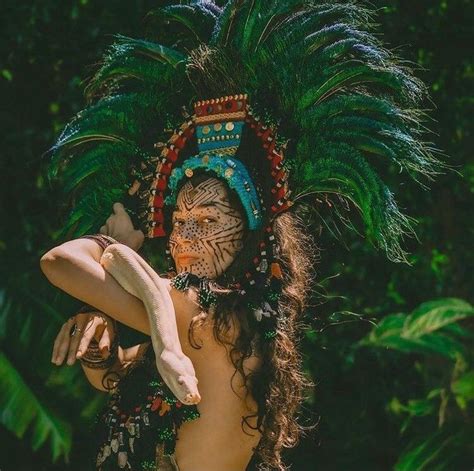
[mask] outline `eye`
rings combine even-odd
[[[175,227],[179,227],[183,225],[184,223],[184,221],[179,219],[175,219],[173,222],[173,226]]]
[[[216,219],[209,217],[205,217],[201,219],[201,222],[208,224],[209,223],[216,222]]]

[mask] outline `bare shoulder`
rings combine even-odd
[[[163,278],[173,303],[180,341],[184,352],[194,360],[198,360],[202,356],[212,351],[217,356],[213,356],[213,361],[220,364],[224,361],[230,365],[230,350],[234,345],[240,333],[240,325],[236,316],[229,314],[229,318],[224,329],[219,332],[220,341],[217,340],[214,334],[214,316],[212,310],[206,315],[203,315],[202,320],[199,318],[202,314],[197,301],[197,293],[193,288],[186,291],[179,291],[172,287],[169,279]],[[257,355],[252,355],[244,359],[243,366],[245,374],[253,372],[259,369],[261,365],[261,358]],[[209,357],[205,360],[209,366]]]
[[[194,290],[190,289],[186,291],[180,291],[172,287],[170,279],[162,277],[163,282],[167,289],[169,293],[171,298],[177,315],[181,316],[185,313],[193,316],[199,314],[199,306],[197,300],[197,296]]]

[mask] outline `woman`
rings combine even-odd
[[[131,327],[149,334],[156,315],[158,325],[165,317],[167,326],[176,322],[180,340],[169,334],[163,343],[174,358],[190,358],[199,382],[199,392],[189,389],[182,391],[176,381],[176,364],[163,365],[165,349],[154,344],[157,367],[162,377],[180,401],[187,404],[199,403],[200,419],[184,424],[179,431],[176,454],[180,469],[235,470],[245,469],[261,437],[263,423],[269,424],[260,450],[280,448],[295,439],[298,429],[286,416],[300,402],[303,382],[294,336],[309,280],[310,257],[305,254],[309,242],[295,216],[288,212],[273,220],[272,226],[261,227],[264,216],[252,181],[241,160],[256,160],[261,152],[249,130],[242,136],[239,149],[235,149],[236,139],[226,139],[218,146],[199,143],[197,156],[184,159],[183,168],[176,168],[169,185],[176,188],[170,194],[172,211],[169,247],[178,275],[172,280],[156,277],[154,285],[164,285],[172,302],[170,318],[163,308],[168,300],[158,290],[151,295],[157,305],[150,307],[143,292],[138,291],[135,298],[124,290],[108,272],[113,271],[107,258],[113,250],[115,258],[125,252],[125,270],[129,273],[138,257],[114,244],[105,249],[96,243],[101,236],[90,236],[68,242],[48,252],[42,259],[42,270],[53,284]],[[67,355],[69,365],[87,353],[88,343],[94,335],[99,335],[99,347],[107,347],[114,333],[103,329],[105,323],[109,329],[114,324],[104,320],[104,315],[86,314],[76,315],[63,326],[54,347],[52,363],[61,364]],[[135,231],[123,206],[118,203],[102,232],[137,251],[144,235]],[[84,371],[91,383],[99,389],[108,389],[103,378],[112,371],[120,373],[143,352],[143,348],[137,346],[125,351],[119,349],[117,358],[111,366],[107,360],[98,371],[93,363],[83,362]],[[227,110],[225,126],[220,127],[223,135],[229,135],[230,123],[239,126],[243,97],[221,101]],[[255,245],[259,248],[258,268],[263,276],[246,279],[259,288],[246,292],[234,283],[246,273],[249,258],[255,266]],[[208,287],[179,291],[178,280],[181,274],[190,274],[201,280],[217,280]],[[217,111],[194,119],[198,134],[206,126],[219,124]],[[217,296],[215,306],[207,306],[199,299],[210,294]],[[284,328],[276,329],[277,310],[285,313]],[[271,277],[263,274],[264,264],[271,265]],[[240,109],[234,118],[227,102]],[[127,448],[127,459],[134,454]],[[282,281],[283,272],[290,283]],[[75,336],[69,336],[73,325]]]
[[[118,390],[103,418],[106,438],[98,457],[98,466],[163,468],[165,459],[135,461],[140,452],[137,430],[155,430],[152,448],[158,444],[180,470],[244,470],[255,448],[263,466],[282,469],[281,449],[295,444],[300,433],[295,417],[304,384],[296,343],[298,322],[310,284],[313,253],[307,227],[298,218],[303,196],[336,194],[359,210],[369,239],[385,249],[393,261],[405,260],[398,238],[411,229],[409,219],[399,212],[392,195],[369,162],[373,156],[385,157],[410,172],[435,173],[438,163],[421,140],[416,104],[425,89],[361,25],[369,24],[370,12],[353,2],[229,1],[223,10],[210,1],[170,6],[159,11],[164,44],[120,37],[86,90],[92,102],[65,130],[55,149],[55,166],[62,174],[67,188],[74,190],[74,208],[66,228],[78,237],[96,226],[114,201],[127,199],[124,188],[128,188],[128,209],[144,229],[137,233],[120,204],[99,234],[67,242],[42,257],[43,270],[53,284],[130,327],[151,334],[153,348],[134,347],[104,362],[99,353],[111,343],[114,323],[99,315],[81,314],[65,324],[56,342],[53,361],[59,364],[67,354],[69,364],[79,355],[90,382],[101,388],[105,382]],[[144,237],[158,241],[148,254],[166,249],[171,257],[170,275],[160,276],[136,253]],[[182,124],[181,112],[194,101],[194,109]],[[154,379],[141,374],[154,369],[152,361],[161,375]],[[141,387],[126,395],[134,382],[129,378],[141,378]],[[169,123],[177,130],[169,136]],[[177,27],[170,34],[169,23]],[[172,456],[176,436],[176,455]]]
[[[180,344],[185,355],[190,358],[195,368],[202,400],[199,404],[200,419],[185,424],[180,428],[176,454],[180,469],[205,470],[244,470],[261,437],[256,427],[258,406],[244,383],[246,375],[258,374],[261,358],[257,352],[245,351],[238,356],[233,351],[233,362],[245,375],[236,375],[228,346],[217,341],[213,334],[216,324],[209,320],[193,330],[194,339],[199,343],[199,348],[194,347],[187,335],[192,321],[201,315],[194,290],[183,293],[171,287],[167,279],[167,284],[176,315]],[[178,272],[185,270],[215,279],[230,265],[241,248],[244,237],[244,219],[235,197],[231,206],[228,190],[222,181],[204,176],[187,182],[180,191],[173,217],[173,230],[170,236],[173,256]],[[101,248],[90,239],[78,239],[64,244],[47,253],[42,260],[42,268],[52,283],[76,297],[112,314],[119,320],[149,335],[150,331],[144,307],[114,281],[100,265]],[[104,320],[104,315],[84,313],[76,316],[66,323],[58,336],[53,353],[53,362],[59,366],[68,355],[68,365],[85,352],[94,334],[100,334],[105,323],[109,329],[113,324]],[[125,350],[119,350],[117,359],[109,369],[92,369],[83,363],[84,373],[97,389],[108,390],[103,381],[105,372],[118,371],[134,360],[142,351],[141,345]],[[116,204],[115,215],[108,220],[108,233],[126,245],[134,246],[134,231],[129,218],[121,205]],[[230,313],[221,324],[220,340],[234,347],[236,339],[249,344],[250,332],[237,333],[239,319],[237,313]],[[300,394],[300,380],[297,368],[284,383],[277,385],[287,389],[279,392],[281,402],[291,394]],[[287,339],[287,351],[279,355],[278,361],[286,360],[298,367],[296,352],[289,350],[290,345]],[[222,258],[208,250],[216,239],[221,242]],[[116,332],[111,331],[108,337],[102,334],[99,345],[106,348]],[[296,246],[286,256],[301,257]],[[80,333],[69,337],[73,324]]]

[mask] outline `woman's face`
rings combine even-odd
[[[170,251],[175,263],[178,273],[187,271],[201,277],[215,278],[222,274],[231,264],[237,253],[241,250],[244,232],[244,218],[240,211],[230,203],[227,187],[223,182],[215,178],[210,178],[194,186],[190,181],[186,182],[180,191],[177,198],[177,205],[173,214],[173,228],[170,238]]]

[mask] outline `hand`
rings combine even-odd
[[[135,230],[130,217],[121,203],[114,203],[113,208],[113,213],[107,220],[105,225],[101,227],[100,232],[102,234],[107,235],[115,239],[119,242],[131,248],[137,252],[143,244],[145,236],[141,230]]]
[[[91,341],[94,339],[99,343],[99,348],[105,360],[110,354],[110,347],[115,336],[115,327],[113,322],[101,312],[97,311],[95,312],[79,313],[69,319],[61,328],[55,340],[52,355],[51,362],[59,366],[66,360],[67,365],[73,365],[86,351]]]

